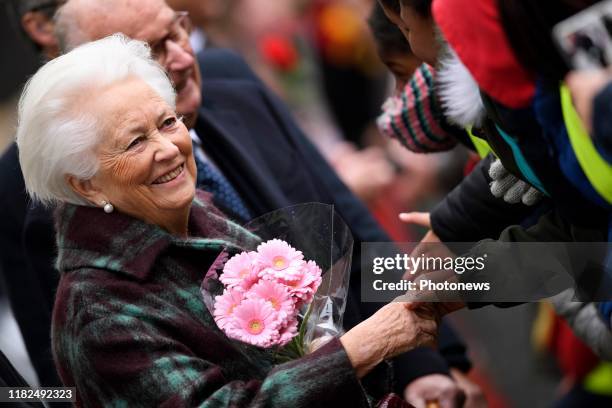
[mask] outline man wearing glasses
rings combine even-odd
[[[21,17],[21,26],[28,36],[36,45],[40,53],[45,59],[49,60],[56,57],[59,53],[59,47],[57,39],[54,32],[53,16],[63,0],[20,0],[16,2],[17,4],[18,12]]]
[[[102,38],[117,32],[148,43],[159,63],[166,69],[177,90],[177,112],[185,117],[185,124],[191,129],[198,169],[198,186],[212,192],[217,206],[238,222],[243,222],[276,209],[298,203],[318,201],[332,204],[351,228],[355,239],[355,250],[359,251],[360,243],[390,241],[366,209],[342,183],[331,168],[298,128],[287,110],[262,84],[239,57],[224,50],[207,50],[197,57],[189,44],[190,23],[186,13],[172,11],[163,0],[69,0],[55,15],[55,30],[63,52],[86,42]],[[53,230],[48,210],[38,207],[29,209],[23,235],[27,256],[40,262],[35,274],[42,275],[46,263],[46,273],[53,274]],[[418,364],[407,355],[397,366],[412,368],[411,379],[419,377],[418,365],[428,374],[448,371],[436,352],[421,349]],[[374,311],[358,306],[359,294],[358,279],[354,279],[356,296],[350,297],[345,320],[345,326],[355,325]],[[359,274],[359,252],[354,254],[353,274]],[[47,242],[40,242],[45,235]]]

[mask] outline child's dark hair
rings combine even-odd
[[[432,14],[431,9],[433,0],[398,0],[403,6],[412,8],[422,17],[427,18],[431,18]]]
[[[399,28],[389,20],[380,4],[376,1],[370,17],[368,19],[368,23],[378,48],[383,53],[389,54],[393,53],[402,54],[412,54],[412,51],[408,42]]]
[[[380,9],[380,4],[381,4],[386,8],[390,10],[399,15],[401,10],[400,9],[400,0],[378,0],[378,1],[374,3],[380,3],[377,5]]]

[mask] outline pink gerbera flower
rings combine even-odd
[[[283,240],[273,239],[259,245],[257,249],[257,263],[262,266],[263,275],[271,275],[277,278],[284,277],[288,275],[299,273],[301,268],[304,264],[302,252],[296,250]]]
[[[235,308],[233,314],[233,322],[234,326],[231,332],[232,337],[235,336],[242,341],[254,345],[262,347],[269,347],[276,344],[279,338],[279,323],[278,314],[270,304],[270,303],[262,299],[245,299],[242,303]]]
[[[284,346],[290,342],[298,333],[298,320],[295,316],[280,332],[280,336],[278,342],[278,346]]]
[[[298,308],[302,305],[310,302],[312,299],[321,282],[321,270],[314,261],[307,261],[304,265],[299,274],[294,275],[295,279],[283,279],[282,283],[287,286],[291,295],[297,298]]]
[[[239,290],[247,290],[255,283],[259,280],[259,269],[255,264],[256,253],[252,252],[243,252],[234,256],[227,261],[223,269],[223,273],[219,278],[224,285],[228,288],[236,288]]]
[[[244,297],[242,292],[234,289],[226,289],[223,294],[215,297],[214,311],[213,314],[218,327],[225,331],[226,329],[231,328],[234,309],[241,303]]]
[[[310,283],[308,284],[311,289],[311,294],[314,295],[317,291],[322,281],[322,271],[320,267],[313,261],[308,261],[306,264],[306,272],[310,277]]]
[[[275,281],[267,280],[261,280],[250,289],[245,295],[248,299],[262,299],[269,302],[274,309],[279,314],[279,318],[284,322],[296,313],[294,301],[287,288],[283,285]]]

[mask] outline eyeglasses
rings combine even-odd
[[[149,44],[154,58],[161,63],[165,62],[168,54],[167,41],[170,41],[180,46],[181,48],[186,49],[189,44],[189,40],[192,29],[192,23],[187,11],[179,11],[176,12],[171,26],[167,35],[159,40]]]

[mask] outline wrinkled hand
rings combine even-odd
[[[433,344],[437,333],[437,322],[410,309],[411,304],[395,302],[386,305],[369,318],[356,326],[340,338],[350,360],[359,378],[363,376],[383,360],[392,358],[417,347]]]
[[[438,302],[417,302],[409,303],[408,307],[416,313],[419,317],[427,319],[432,319],[438,322],[445,316],[458,310],[465,308],[465,303],[458,301],[446,302],[440,301]]]
[[[466,408],[486,408],[488,405],[484,394],[479,386],[468,378],[464,373],[457,369],[451,367],[451,375],[460,389],[462,390],[466,398],[463,407]]]
[[[588,132],[591,133],[592,127],[592,117],[593,101],[596,96],[604,87],[608,83],[612,80],[612,73],[608,70],[600,70],[576,71],[570,73],[566,78],[566,82],[571,93],[575,109],[582,120]]]
[[[436,406],[442,408],[455,408],[462,407],[465,400],[465,394],[451,378],[445,375],[439,374],[431,374],[418,378],[413,381],[405,388],[404,395],[405,400],[411,404],[416,408],[425,408],[429,405],[437,404]]]

